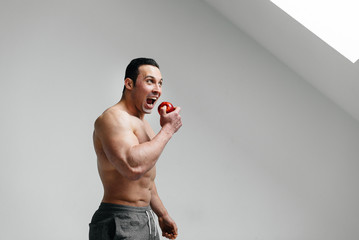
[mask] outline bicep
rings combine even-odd
[[[120,120],[111,118],[102,119],[96,127],[96,132],[101,142],[104,151],[108,160],[112,163],[116,165],[120,165],[127,164],[127,157],[130,150],[132,146],[139,144],[138,140],[129,125],[127,125],[125,121],[121,122]]]

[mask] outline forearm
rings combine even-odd
[[[151,200],[150,205],[152,209],[159,218],[162,217],[169,215],[161,200],[157,192],[156,186],[154,183],[154,186],[151,192]]]
[[[172,218],[169,215],[160,198],[159,198],[155,184],[153,184],[153,186],[151,194],[151,200],[150,204],[153,211],[155,212],[158,217],[159,225],[162,231],[162,236],[163,236],[169,239],[175,239],[178,235],[178,229],[176,224]]]

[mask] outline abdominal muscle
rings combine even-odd
[[[140,207],[144,207],[149,205],[151,200],[151,192],[155,177],[156,173],[155,167],[149,171],[138,180],[130,180],[122,176],[116,169],[109,161],[103,153],[99,155],[97,161],[99,174],[104,188],[104,196],[102,202],[106,203],[110,203],[133,206]]]

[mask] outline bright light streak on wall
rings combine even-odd
[[[359,59],[359,0],[270,0],[276,5],[328,44],[339,52],[353,63]]]

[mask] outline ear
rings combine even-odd
[[[132,90],[134,86],[133,81],[131,78],[126,78],[124,81],[125,88],[129,90]]]

